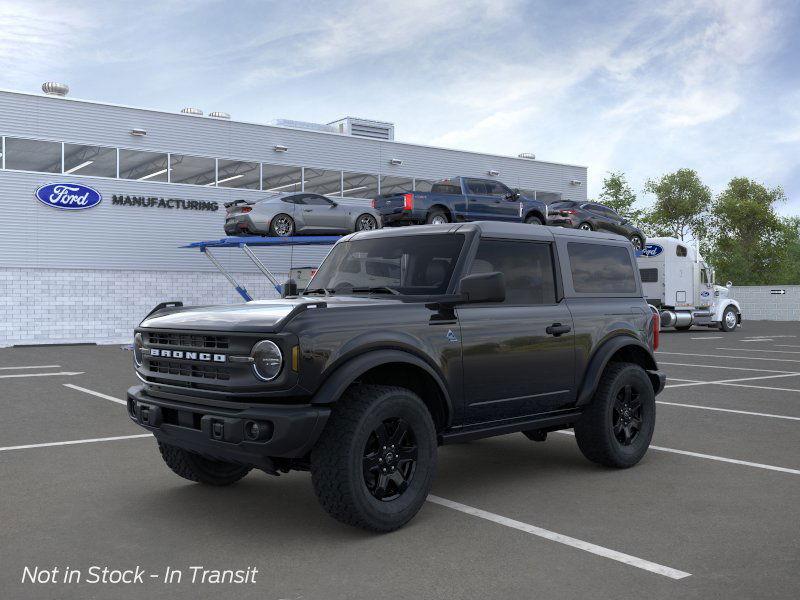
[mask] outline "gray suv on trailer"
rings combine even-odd
[[[655,397],[665,386],[653,353],[658,341],[658,320],[645,302],[631,244],[616,235],[519,224],[478,222],[358,232],[338,241],[302,295],[230,306],[184,307],[177,303],[157,307],[135,331],[134,362],[141,384],[128,389],[128,416],[155,435],[165,464],[183,478],[212,485],[231,485],[254,468],[276,475],[293,469],[309,471],[321,506],[340,521],[376,531],[396,530],[414,516],[426,498],[435,474],[438,445],[521,431],[531,440],[543,441],[549,432],[573,427],[580,451],[591,461],[613,467],[632,467],[645,455],[655,425]]]

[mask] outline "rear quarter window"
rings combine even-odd
[[[629,249],[622,246],[571,242],[567,245],[574,290],[579,293],[596,294],[633,294],[637,292],[637,283]]]

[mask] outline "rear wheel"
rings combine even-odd
[[[579,225],[578,229],[584,230],[587,231],[592,231],[593,229],[592,225],[588,222],[584,222]]]
[[[217,486],[225,486],[230,485],[240,480],[250,472],[251,468],[242,465],[209,459],[181,448],[160,442],[158,442],[160,452],[164,461],[170,469],[178,475],[188,480],[205,484]]]
[[[537,216],[535,215],[531,215],[527,217],[526,216],[525,222],[526,224],[530,224],[543,225],[543,221]]]
[[[320,503],[329,514],[341,522],[373,531],[387,532],[401,527],[416,514],[426,499],[435,472],[437,452],[436,433],[430,413],[418,396],[406,388],[378,385],[359,385],[352,388],[337,402],[321,436],[311,454],[312,483]]]
[[[269,230],[271,235],[279,237],[287,237],[293,235],[295,228],[294,220],[289,216],[285,214],[277,214],[271,221]]]
[[[426,220],[427,224],[445,224],[450,222],[449,218],[447,214],[444,210],[433,208],[428,214]]]
[[[374,230],[378,228],[377,220],[374,216],[365,213],[359,216],[356,221],[355,226],[355,231],[365,231]]]
[[[720,324],[720,330],[727,332],[733,331],[737,328],[738,324],[738,319],[736,311],[732,307],[728,306],[724,311],[722,320]]]
[[[587,409],[576,424],[574,429],[579,448],[587,459],[609,467],[628,468],[639,462],[646,452],[651,441],[655,423],[655,394],[650,380],[642,367],[631,363],[613,363],[606,368],[594,397]]]

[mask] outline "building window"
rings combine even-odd
[[[49,173],[62,173],[62,143],[5,137],[5,169],[33,171]]]
[[[433,186],[436,181],[435,180],[421,179],[414,179],[414,191],[423,192],[430,192]]]
[[[139,180],[143,180],[155,182],[168,182],[168,155],[163,153],[141,151],[121,149],[119,152],[119,177],[124,179]]]
[[[170,183],[176,183],[211,186],[215,184],[216,168],[216,160],[212,158],[200,157],[176,154],[170,154]]]
[[[324,195],[341,196],[341,171],[334,171],[321,169],[307,168],[304,169],[304,191]]]
[[[217,186],[222,187],[252,189],[258,190],[260,185],[260,167],[259,163],[228,160],[219,159],[218,164],[218,173]]]
[[[116,178],[117,174],[117,152],[116,148],[70,144],[66,143],[64,147],[64,174],[70,174]]]
[[[380,179],[380,194],[400,194],[413,191],[413,179],[411,178],[392,176],[382,176]]]
[[[378,177],[375,175],[354,173],[350,172],[343,172],[343,189],[342,194],[344,197],[357,198],[375,198],[378,194]]]
[[[272,192],[298,192],[302,191],[302,169],[298,167],[267,164],[262,164],[262,190]]]

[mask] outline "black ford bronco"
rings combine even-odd
[[[254,468],[273,474],[310,469],[314,489],[323,507],[340,521],[376,531],[394,530],[412,518],[424,502],[434,478],[438,445],[516,432],[540,442],[552,431],[573,428],[580,450],[589,460],[618,469],[633,466],[643,457],[651,441],[655,420],[655,396],[664,388],[665,376],[658,371],[653,351],[658,342],[658,320],[644,300],[631,244],[617,235],[517,224],[477,222],[359,232],[338,241],[302,295],[236,305],[209,307],[160,306],[135,329],[134,363],[141,384],[127,391],[129,417],[155,435],[165,463],[185,479],[213,485],[232,485]]]

